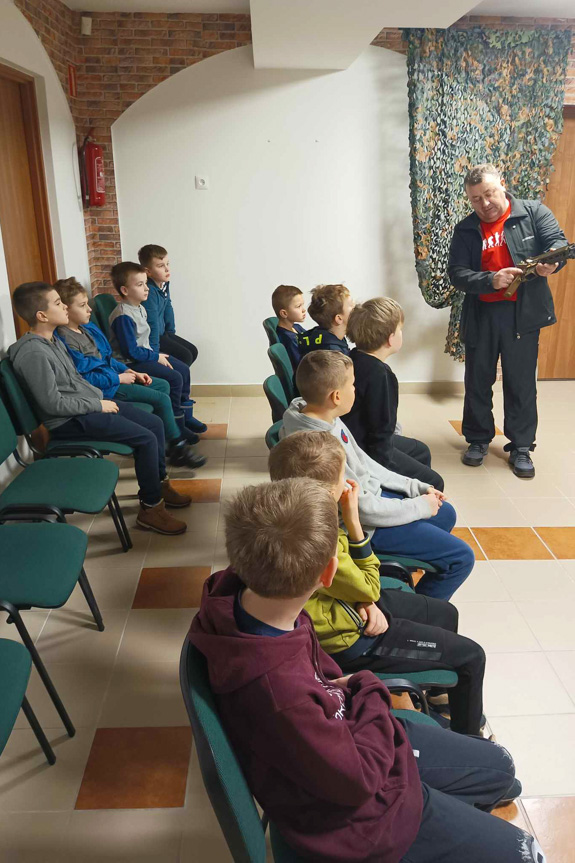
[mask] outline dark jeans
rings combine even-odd
[[[181,432],[177,425],[169,395],[169,384],[162,379],[154,378],[150,385],[128,384],[120,384],[113,399],[128,402],[140,402],[152,405],[154,413],[158,415],[163,422],[166,438],[168,442],[180,439]]]
[[[483,738],[456,735],[442,729],[407,721],[402,721],[416,756],[423,792],[423,813],[419,832],[411,847],[402,859],[402,863],[515,863],[544,863],[545,858],[534,838],[508,822],[488,814],[497,803],[506,798],[512,787],[514,796],[520,790],[511,756],[504,748]]]
[[[492,408],[492,388],[496,379],[497,363],[500,354],[502,365],[504,412],[504,433],[511,443],[518,447],[530,447],[535,441],[537,425],[537,403],[536,372],[538,352],[539,330],[517,337],[515,323],[515,303],[503,301],[495,303],[478,302],[477,319],[478,330],[476,345],[465,345],[465,394],[462,431],[467,443],[490,443],[495,434],[495,429]]]
[[[439,571],[435,573],[426,572],[416,587],[416,592],[440,599],[448,600],[469,575],[475,563],[474,553],[468,544],[450,533],[456,522],[456,512],[449,502],[444,502],[435,516],[398,526],[385,528],[376,528],[371,541],[372,547],[375,552],[415,558],[433,565]],[[391,492],[382,491],[382,497],[396,498],[402,496]]]
[[[160,338],[160,351],[175,357],[190,367],[196,359],[198,354],[198,350],[196,346],[176,334],[170,334],[164,333]]]
[[[169,368],[157,362],[145,362],[132,364],[132,368],[136,371],[146,373],[153,377],[162,379],[167,381],[170,387],[170,398],[174,414],[177,417],[183,415],[182,400],[188,400],[190,395],[190,372],[189,367],[171,354],[168,359],[173,368]]]
[[[426,444],[416,439],[405,437],[401,435],[394,434],[392,438],[393,448],[390,462],[386,466],[391,470],[404,476],[416,479],[433,486],[440,491],[444,491],[444,480],[438,473],[431,468],[431,453]]]
[[[346,673],[366,669],[376,672],[394,672],[400,678],[402,673],[442,669],[454,670],[458,675],[458,684],[448,691],[452,731],[464,734],[479,734],[482,714],[482,689],[486,658],[482,647],[472,640],[458,634],[458,611],[451,603],[396,589],[384,589],[378,604],[388,619],[389,627],[385,633],[372,639],[373,645],[367,653],[348,663],[340,659],[337,653],[333,657]]]
[[[71,419],[51,432],[51,438],[73,440],[96,440],[123,443],[134,449],[135,471],[139,486],[139,497],[142,502],[152,506],[159,503],[162,497],[160,482],[166,477],[164,428],[160,418],[153,414],[147,413],[125,402],[118,401],[119,413],[91,413]]]

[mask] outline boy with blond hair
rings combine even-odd
[[[292,478],[245,488],[226,506],[226,548],[232,567],[210,576],[204,586],[200,610],[192,622],[188,639],[206,658],[209,678],[221,719],[254,797],[294,853],[317,863],[522,863],[545,860],[534,838],[508,822],[487,814],[495,805],[521,792],[511,757],[504,749],[482,738],[464,736],[393,716],[389,691],[369,670],[343,677],[340,667],[321,650],[304,605],[315,592],[331,586],[337,567],[338,514],[333,495],[323,484],[306,478]]]
[[[308,313],[318,325],[297,337],[302,356],[317,350],[327,350],[341,352],[348,355],[350,351],[346,338],[346,330],[348,321],[354,302],[347,287],[341,284],[321,285],[311,291],[312,299],[308,309]]]
[[[475,562],[473,550],[462,540],[450,534],[456,520],[455,511],[442,492],[425,483],[388,470],[363,452],[341,419],[352,407],[355,395],[353,363],[349,357],[337,352],[320,350],[303,357],[296,374],[296,384],[302,397],[294,399],[284,414],[280,436],[286,436],[296,431],[328,431],[343,443],[346,456],[346,476],[359,484],[359,513],[362,526],[368,530],[374,550],[414,558],[433,564],[435,571],[427,571],[417,586],[417,592],[441,599],[449,599],[470,573]]]
[[[404,314],[400,305],[390,297],[379,297],[356,305],[350,315],[347,328],[348,335],[356,346],[351,352],[355,376],[355,400],[350,412],[341,418],[350,430],[359,446],[373,459],[392,471],[423,481],[443,492],[444,486],[443,478],[431,468],[431,453],[426,444],[416,439],[406,437],[396,433],[399,387],[397,378],[385,360],[402,349]]]
[[[279,285],[272,294],[272,306],[278,319],[278,324],[276,328],[276,333],[280,342],[286,349],[295,372],[301,358],[301,351],[298,344],[298,337],[307,331],[300,325],[305,319],[306,315],[303,292],[298,287],[287,285]]]
[[[485,653],[478,643],[457,634],[459,611],[449,602],[397,589],[381,589],[378,557],[372,552],[370,540],[361,526],[358,508],[359,489],[357,483],[345,477],[345,454],[342,444],[327,431],[295,432],[284,439],[269,453],[269,468],[272,481],[300,476],[324,482],[338,502],[345,530],[339,530],[337,551],[338,567],[331,586],[321,588],[306,602],[305,609],[311,618],[321,646],[347,672],[368,668],[375,672],[408,672],[443,669],[454,670],[458,676],[458,684],[447,693],[453,732],[479,735],[482,724],[482,685],[485,667]]]

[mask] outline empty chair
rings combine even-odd
[[[284,412],[288,409],[288,403],[284,389],[278,376],[276,375],[271,375],[264,381],[263,386],[264,391],[270,405],[272,416],[272,422],[276,423],[282,420]]]
[[[278,343],[271,345],[268,349],[268,355],[272,363],[274,370],[282,385],[286,399],[289,404],[296,395],[294,379],[293,368],[286,349],[283,345]]]
[[[93,310],[93,315],[96,323],[109,340],[110,334],[110,330],[108,320],[111,313],[118,304],[113,294],[107,293],[100,293],[91,298],[90,305]]]

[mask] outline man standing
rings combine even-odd
[[[469,466],[481,466],[495,432],[492,408],[492,388],[495,381],[499,355],[502,363],[504,407],[504,433],[510,442],[505,447],[515,474],[522,478],[534,477],[535,469],[529,453],[534,449],[537,424],[536,371],[540,328],[556,323],[553,301],[546,277],[558,270],[558,265],[538,264],[536,277],[521,284],[514,295],[506,299],[503,292],[521,271],[514,265],[525,259],[564,245],[567,241],[552,212],[539,201],[517,199],[507,191],[499,171],[492,164],[481,164],[470,169],[465,178],[465,191],[474,212],[456,225],[451,243],[448,270],[452,286],[466,293],[461,320],[461,337],[466,349],[465,394],[462,431],[469,446],[461,459]]]

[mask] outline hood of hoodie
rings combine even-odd
[[[302,412],[306,405],[305,399],[298,397],[293,399],[283,416],[283,428],[280,433],[280,437],[284,437],[296,431],[328,431],[333,432],[337,422],[330,423],[316,418],[309,417]]]

